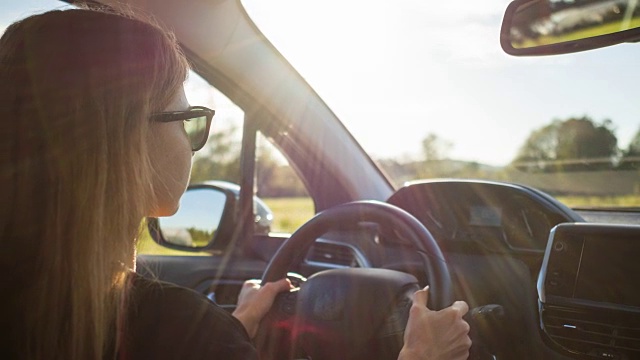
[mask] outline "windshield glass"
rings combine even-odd
[[[500,24],[509,1],[491,0],[463,2],[412,0],[400,1],[346,1],[244,0],[244,4],[255,23],[328,104],[354,136],[397,186],[409,180],[431,178],[466,178],[508,181],[530,185],[547,192],[573,207],[640,207],[640,101],[632,100],[640,75],[635,69],[640,55],[640,44],[625,44],[581,53],[558,56],[521,58],[511,57],[502,51],[499,44]]]

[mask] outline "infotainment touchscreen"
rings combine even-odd
[[[626,237],[622,238],[603,238],[585,235],[584,240],[580,265],[578,269],[573,298],[640,307],[640,239]]]
[[[629,225],[578,223],[564,223],[556,226],[551,231],[538,281],[539,311],[541,328],[553,345],[573,358],[586,359],[614,359],[623,360],[640,359],[640,225]]]
[[[630,228],[590,225],[580,226],[558,226],[552,233],[546,255],[542,275],[543,294],[595,304],[607,304],[628,306],[640,308],[640,238],[638,228],[633,233]]]

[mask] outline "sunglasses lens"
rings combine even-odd
[[[184,121],[184,126],[192,147],[194,151],[202,147],[206,141],[208,136],[207,125],[207,116],[199,116],[188,119]]]

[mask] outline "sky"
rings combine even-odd
[[[634,88],[640,81],[640,72],[635,71],[640,60],[640,44],[623,44],[587,52],[559,56],[518,58],[506,55],[499,46],[499,34],[502,17],[508,0],[482,0],[462,2],[423,0],[242,0],[249,14],[270,40],[320,95],[370,155],[376,158],[415,158],[419,156],[421,140],[431,132],[452,144],[447,154],[450,158],[502,166],[512,160],[530,132],[556,119],[587,115],[598,121],[612,119],[620,145],[624,149],[640,126],[640,102]],[[10,22],[35,10],[51,7],[51,0],[22,0],[21,9],[9,8],[7,2],[0,3],[0,29]],[[217,93],[215,101],[219,108],[232,108],[224,104],[227,100]],[[209,92],[192,96],[212,101]],[[219,111],[216,116],[227,116]]]
[[[411,157],[420,153],[420,142],[430,131],[451,143],[450,158],[503,166],[512,159],[531,131],[559,118],[587,115],[598,121],[610,119],[614,122],[621,147],[625,147],[640,126],[640,102],[634,88],[640,81],[640,73],[633,70],[640,59],[640,44],[625,44],[583,53],[549,57],[517,58],[505,54],[499,46],[499,33],[503,14],[509,2],[502,0],[464,1],[465,8],[460,8],[460,2],[423,0],[357,1],[243,0],[248,12],[265,34],[329,105],[367,151],[375,157]]]

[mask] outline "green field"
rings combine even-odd
[[[610,208],[621,207],[626,208],[633,207],[640,208],[640,195],[626,195],[622,196],[557,196],[556,198],[567,206],[574,208],[579,208],[583,207],[592,208]]]
[[[315,212],[314,204],[311,198],[302,197],[298,198],[269,198],[263,199],[265,202],[273,212],[274,216],[274,220],[272,226],[272,231],[277,232],[292,233],[309,219],[314,216]]]

